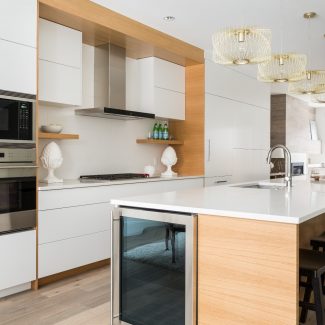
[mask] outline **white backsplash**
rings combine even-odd
[[[165,146],[136,144],[136,138],[145,138],[152,129],[154,122],[153,120],[137,120],[123,121],[83,116],[75,116],[74,111],[75,107],[59,107],[44,104],[40,105],[39,122],[40,125],[52,123],[62,124],[64,128],[62,133],[76,133],[80,135],[80,140],[61,140],[57,141],[62,151],[64,161],[62,165],[56,172],[57,176],[64,179],[74,179],[84,174],[110,173],[129,172],[142,172],[145,165],[157,163],[157,170],[160,172],[163,168],[160,162],[160,158]],[[83,107],[92,108],[94,101],[94,93],[93,89],[94,79],[93,66],[94,68],[94,55],[93,46],[83,45]],[[132,107],[132,98],[134,98],[134,90],[132,87],[132,82],[127,82],[127,101]],[[40,155],[44,146],[50,140],[40,140]],[[42,178],[46,175],[46,171],[41,167],[40,177]],[[127,67],[132,65],[132,60],[128,62]]]

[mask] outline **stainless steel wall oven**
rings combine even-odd
[[[35,228],[36,224],[36,166],[35,162],[36,158],[35,144],[18,144],[0,143],[0,234],[26,230]]]

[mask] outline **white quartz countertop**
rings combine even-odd
[[[208,187],[185,190],[148,195],[131,197],[111,200],[111,203],[115,205],[139,208],[143,208],[200,214],[233,217],[296,224],[304,222],[325,212],[325,182],[311,182],[308,180],[295,180],[292,189],[289,191],[285,188],[279,190],[273,189],[242,188],[235,184],[231,185]],[[281,181],[274,180],[274,182],[282,182]]]
[[[118,185],[128,184],[141,183],[153,182],[166,181],[173,181],[177,180],[188,179],[203,178],[203,176],[178,176],[173,178],[153,177],[137,179],[124,180],[110,181],[100,181],[96,180],[92,181],[86,180],[88,181],[80,181],[79,179],[69,180],[65,180],[61,183],[48,184],[44,183],[38,183],[38,191],[54,190],[67,189],[85,187],[111,186]]]

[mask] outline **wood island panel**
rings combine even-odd
[[[220,324],[225,325],[291,325],[298,324],[298,225],[234,218],[200,215],[198,219],[198,325]]]

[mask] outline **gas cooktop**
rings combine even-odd
[[[112,174],[92,175],[86,175],[80,176],[80,180],[83,181],[108,181],[123,180],[136,179],[140,179],[149,177],[149,175],[147,174],[127,173],[121,173],[119,174]]]

